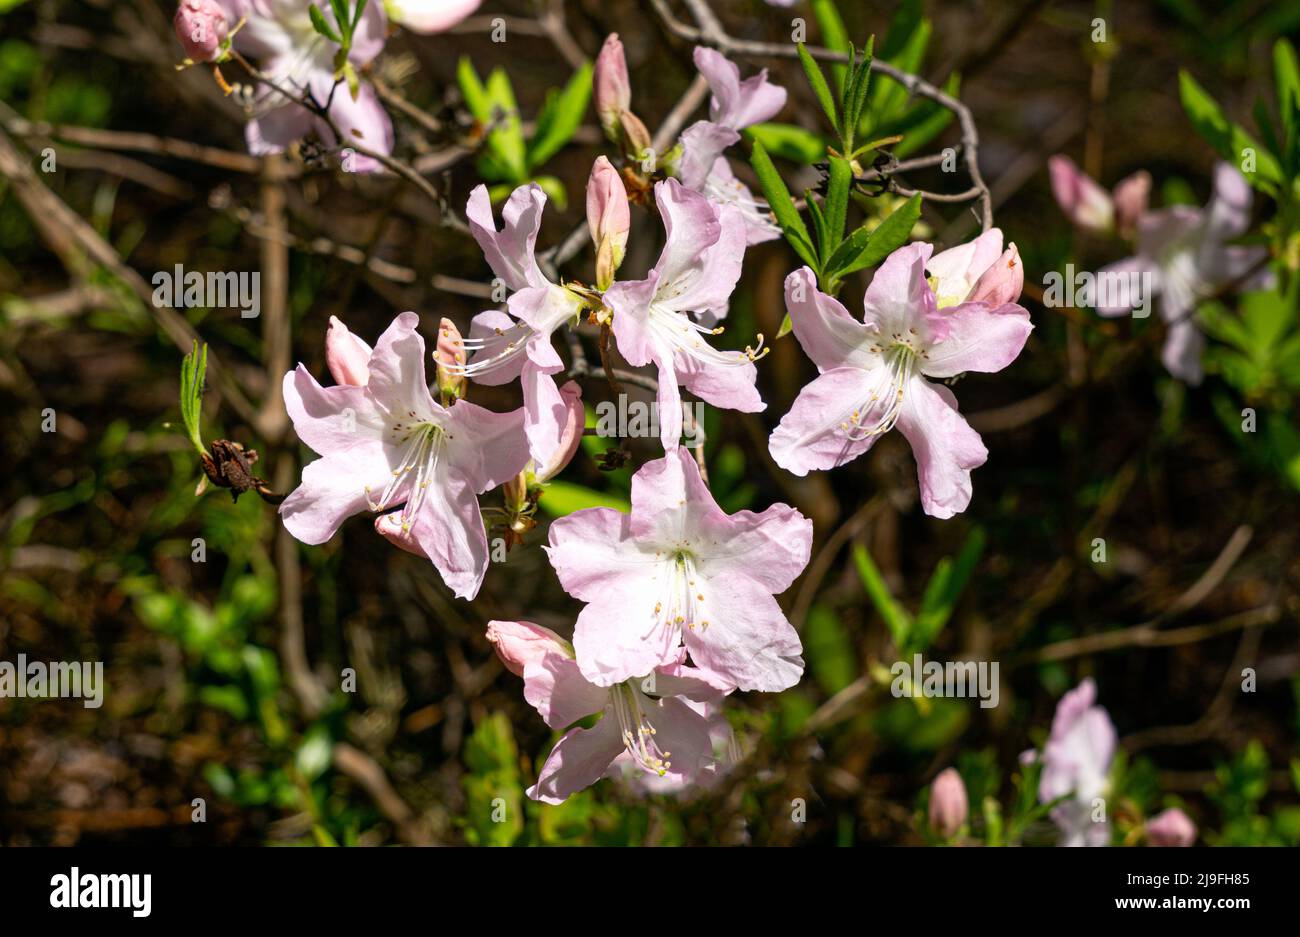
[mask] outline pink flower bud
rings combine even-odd
[[[375,520],[375,528],[378,533],[396,546],[407,552],[423,558],[429,558],[410,531],[403,528],[402,511],[398,510],[378,516]]]
[[[1021,294],[1024,280],[1023,267],[1016,245],[1012,242],[1008,248],[978,279],[967,298],[967,302],[983,302],[996,306],[1016,302]]]
[[[436,365],[436,375],[437,387],[442,395],[458,400],[464,393],[467,383],[463,370],[467,359],[461,334],[453,322],[445,317],[440,320],[437,345],[433,355]]]
[[[946,769],[937,776],[931,788],[929,807],[929,825],[934,832],[945,839],[949,839],[957,833],[966,821],[968,813],[968,801],[966,789],[960,775],[954,767]]]
[[[597,287],[603,291],[613,282],[615,272],[623,260],[630,227],[630,211],[626,189],[619,174],[606,157],[602,155],[595,162],[588,182],[586,197],[587,218],[591,235],[597,250]]]
[[[1132,174],[1119,182],[1113,191],[1117,228],[1121,235],[1130,236],[1135,232],[1138,219],[1147,212],[1152,184],[1152,179],[1149,173],[1143,170]]]
[[[607,136],[614,142],[619,142],[618,117],[630,108],[631,90],[626,61],[622,45],[616,32],[606,38],[595,64],[593,80],[595,105],[603,128]]]
[[[560,388],[560,394],[566,406],[566,417],[559,444],[547,463],[536,470],[535,479],[539,482],[547,482],[559,474],[570,462],[579,448],[584,432],[586,417],[585,409],[582,402],[580,386],[575,381],[570,381]]]
[[[188,57],[195,62],[212,62],[220,55],[222,42],[227,38],[229,27],[224,10],[216,0],[182,0],[174,16],[174,30]]]
[[[571,644],[549,629],[533,623],[524,621],[504,621],[494,620],[489,622],[486,635],[504,664],[512,673],[521,677],[527,664],[540,661],[549,653],[557,652],[569,658],[574,656]]]
[[[1188,847],[1194,845],[1197,835],[1197,828],[1193,821],[1179,808],[1170,808],[1147,821],[1146,828],[1148,842],[1153,846],[1178,847]]]
[[[1098,233],[1107,233],[1113,228],[1115,214],[1114,205],[1109,194],[1081,170],[1069,157],[1059,155],[1049,158],[1049,169],[1053,193],[1062,210],[1072,223],[1081,228]]]
[[[369,375],[368,364],[373,350],[368,344],[348,330],[345,324],[338,317],[331,316],[329,329],[326,338],[326,360],[328,369],[337,384],[363,386],[367,384]]]

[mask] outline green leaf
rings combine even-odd
[[[829,175],[825,213],[827,238],[820,245],[823,262],[827,261],[843,240],[847,217],[847,209],[853,176],[853,172],[849,161],[841,157],[832,157],[829,166]]]
[[[592,93],[592,65],[585,62],[572,76],[562,91],[550,91],[537,119],[536,129],[527,149],[527,161],[530,171],[535,171],[572,139],[584,116]]]
[[[822,161],[826,155],[826,139],[804,128],[789,124],[770,122],[747,127],[743,132],[753,143],[761,143],[765,150],[769,153],[797,163],[810,164]]]
[[[851,134],[856,134],[871,84],[871,66],[873,59],[874,36],[871,36],[862,54],[862,61],[855,66],[851,81],[845,90],[843,111],[845,115],[844,124]]]
[[[912,622],[906,611],[896,603],[868,551],[862,545],[854,546],[853,557],[859,574],[867,594],[886,625],[897,649],[905,648]]]
[[[316,32],[326,38],[336,43],[341,44],[342,40],[339,35],[328,22],[319,8],[313,4],[308,7],[309,17],[312,25]]]
[[[468,56],[463,56],[458,60],[457,73],[458,84],[467,107],[474,118],[480,124],[487,125],[491,118],[491,104],[486,90],[482,84]]]
[[[971,531],[954,561],[946,557],[938,564],[927,586],[912,634],[912,650],[923,651],[932,644],[948,621],[984,549],[985,537],[982,528],[976,527]]]
[[[931,26],[923,14],[923,4],[918,0],[905,0],[893,17],[877,56],[906,72],[915,73],[919,71],[930,38]],[[877,124],[892,118],[905,106],[909,96],[906,88],[891,78],[874,81],[870,96],[869,114]]]
[[[510,180],[519,184],[527,181],[528,173],[526,155],[526,148],[518,106],[508,75],[503,68],[498,67],[490,73],[486,86],[491,112],[489,122],[495,126],[487,142],[510,174]]]
[[[357,4],[352,19],[352,21],[353,33],[357,25],[367,6],[368,0],[357,0]]]
[[[813,232],[817,242],[819,262],[817,269],[821,269],[820,259],[824,254],[830,239],[824,212],[821,206],[813,197],[811,191],[805,190],[804,197],[808,212],[813,224]]]
[[[751,163],[756,173],[765,197],[779,224],[786,239],[799,256],[812,267],[818,268],[818,261],[808,231],[799,214],[784,182],[761,143],[756,142],[751,155]]]
[[[816,603],[809,611],[802,637],[811,673],[823,691],[829,696],[833,695],[848,686],[857,676],[858,668],[853,649],[845,630],[837,615],[830,608]]]
[[[1275,158],[1241,127],[1229,122],[1216,102],[1195,80],[1186,70],[1179,70],[1180,96],[1185,111],[1196,130],[1220,156],[1240,170],[1246,149],[1255,151],[1256,171],[1243,173],[1252,186],[1270,194],[1284,181],[1280,167]]]
[[[202,441],[201,430],[201,407],[206,371],[206,344],[200,346],[196,339],[193,345],[193,352],[183,357],[180,385],[180,408],[182,420],[187,436],[200,455],[206,454],[206,449]]]
[[[835,97],[832,93],[819,66],[807,50],[803,43],[798,43],[797,50],[801,64],[811,87],[824,113],[837,135],[841,134],[839,118],[835,102]]]
[[[1294,47],[1285,38],[1276,40],[1273,51],[1275,81],[1279,107],[1284,116],[1296,105],[1300,104],[1300,67]]]
[[[921,194],[916,194],[895,210],[872,231],[865,247],[858,255],[842,265],[833,268],[831,272],[834,276],[839,277],[879,264],[891,253],[907,242],[912,229],[919,217],[921,208]]]
[[[560,480],[548,482],[539,501],[539,507],[552,517],[563,517],[583,509],[595,507],[610,507],[629,514],[632,506],[627,498],[610,492],[598,492],[590,488]]]
[[[834,0],[813,0],[813,13],[818,22],[824,43],[827,48],[850,55],[851,47],[848,33]],[[837,89],[843,89],[850,67],[843,62],[830,65]]]

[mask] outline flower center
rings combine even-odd
[[[676,351],[707,365],[739,366],[759,360],[770,352],[770,348],[764,348],[764,335],[758,332],[756,347],[747,346],[743,351],[724,351],[716,349],[703,340],[702,335],[722,335],[726,328],[720,326],[711,328],[695,321],[685,314],[653,302],[650,307],[649,322],[653,333]]]
[[[498,369],[525,351],[529,340],[537,333],[525,323],[518,322],[506,329],[494,329],[493,334],[483,337],[462,339],[463,346],[473,359],[461,366],[454,363],[439,362],[453,374],[471,377]]]
[[[639,766],[663,777],[671,767],[671,752],[663,751],[656,740],[656,731],[641,705],[643,697],[630,683],[624,683],[611,688],[612,705],[619,722],[623,742],[628,753]]]
[[[399,491],[406,487],[405,502],[401,516],[403,534],[408,533],[414,518],[425,498],[429,484],[436,479],[436,472],[447,442],[451,437],[441,428],[430,421],[420,421],[411,413],[411,422],[398,421],[389,429],[395,445],[401,447],[397,466],[392,470],[390,481],[377,499],[373,497],[371,487],[366,485],[365,490],[369,510],[377,512],[386,509],[399,500]]]
[[[918,358],[927,356],[919,347],[914,330],[907,337],[892,335],[893,343],[883,350],[876,346],[871,350],[883,355],[883,364],[874,371],[879,375],[865,398],[856,403],[841,427],[853,442],[886,433],[895,426],[903,406],[906,386],[917,370]]]
[[[702,630],[708,628],[708,620],[700,620],[700,603],[704,601],[704,596],[698,585],[694,558],[688,550],[680,549],[673,553],[665,565],[660,593],[664,597],[655,604],[654,618],[658,626],[693,629],[698,624]]]

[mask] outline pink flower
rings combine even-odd
[[[1072,796],[1052,810],[1052,817],[1062,832],[1062,846],[1104,845],[1109,842],[1109,824],[1093,821],[1094,800],[1104,797],[1108,786],[1108,776],[1117,741],[1116,731],[1105,709],[1095,705],[1096,687],[1091,678],[1085,678],[1079,686],[1062,697],[1056,710],[1050,734],[1042,755],[1042,772],[1039,789],[1040,802],[1047,803],[1067,795]]]
[[[302,365],[285,376],[283,385],[286,407],[301,440],[323,457],[303,468],[302,482],[280,506],[284,526],[303,543],[320,544],[331,538],[347,517],[366,511],[388,511],[401,506],[400,513],[377,527],[384,535],[397,531],[433,562],[449,587],[458,597],[471,598],[478,592],[488,564],[487,540],[476,496],[517,475],[527,461],[521,410],[499,414],[460,400],[446,409],[433,400],[425,379],[425,344],[416,330],[419,318],[409,311],[398,316],[380,338],[368,363],[368,383],[322,388]]]
[[[461,22],[480,6],[481,0],[382,0],[389,16],[392,21],[413,32],[425,35],[444,32]]]
[[[1244,178],[1231,164],[1219,163],[1214,172],[1214,194],[1204,210],[1178,205],[1146,214],[1138,223],[1137,255],[1104,267],[1097,275],[1118,286],[1115,303],[1098,306],[1101,316],[1122,316],[1147,299],[1131,288],[1144,280],[1160,298],[1160,314],[1169,327],[1161,357],[1168,371],[1189,385],[1199,384],[1203,377],[1201,358],[1205,339],[1193,315],[1198,302],[1233,283],[1241,290],[1267,288],[1272,282],[1271,272],[1262,264],[1268,255],[1267,248],[1227,244],[1244,233],[1249,225],[1253,192]]]
[[[941,772],[936,778],[931,788],[928,814],[929,824],[933,832],[945,839],[951,839],[966,822],[968,813],[968,799],[966,789],[960,775],[955,768],[950,767]]]
[[[767,81],[766,69],[742,82],[738,66],[714,50],[697,46],[693,59],[711,87],[710,119],[697,122],[683,132],[680,138],[681,154],[678,160],[676,174],[687,187],[704,194],[717,204],[736,208],[745,220],[747,243],[754,244],[780,237],[780,230],[771,217],[766,203],[756,198],[745,185],[735,178],[723,154],[724,150],[739,141],[741,129],[771,119],[784,107],[787,97],[785,89]]]
[[[328,370],[338,385],[364,386],[368,381],[369,374],[368,363],[373,352],[370,346],[363,340],[349,331],[345,324],[335,316],[331,316],[329,329],[326,336],[326,359]]]
[[[216,60],[221,55],[221,45],[229,35],[229,24],[225,12],[216,0],[182,0],[177,9],[173,22],[174,30],[188,57],[195,62],[208,62]]]
[[[808,563],[813,525],[795,509],[778,504],[759,514],[743,511],[731,516],[723,513],[702,481],[694,459],[681,447],[642,467],[633,477],[630,516],[606,507],[581,510],[552,523],[547,552],[565,590],[587,604],[577,619],[574,638],[578,667],[589,681],[605,687],[675,662],[683,640],[694,664],[730,687],[777,692],[797,683],[803,670],[800,639],[772,597],[786,590]]]
[[[277,86],[300,96],[309,92],[320,105],[330,101],[329,115],[344,137],[337,141],[327,123],[267,85],[260,84],[245,135],[251,153],[258,155],[282,152],[292,143],[312,134],[343,150],[353,143],[387,156],[393,149],[393,127],[372,87],[362,82],[355,100],[344,82],[336,88],[333,59],[339,48],[316,33],[307,9],[313,3],[320,8],[327,23],[337,29],[331,6],[323,0],[288,2],[284,0],[218,0],[231,23],[246,17],[247,23],[233,38],[236,49],[260,60],[260,67]],[[382,2],[369,1],[355,32],[348,60],[358,69],[372,61],[384,47],[387,25]],[[355,152],[343,161],[346,170],[358,172],[378,172],[383,166],[372,158]]]
[[[620,176],[606,157],[602,155],[595,162],[587,185],[586,198],[587,219],[591,236],[597,250],[597,288],[607,289],[624,257],[631,221],[627,192]]]
[[[1109,194],[1077,166],[1072,159],[1062,154],[1049,158],[1049,171],[1053,194],[1062,210],[1072,223],[1081,228],[1098,233],[1110,232],[1114,224],[1114,205]]]
[[[1169,808],[1146,822],[1146,831],[1149,845],[1161,847],[1189,847],[1195,844],[1197,834],[1197,828],[1194,822],[1179,808]]]
[[[567,289],[547,281],[535,257],[535,245],[547,196],[535,182],[515,189],[502,209],[503,227],[497,230],[486,185],[473,189],[465,212],[472,232],[494,273],[512,293],[508,302],[509,314],[496,310],[484,311],[474,318],[465,345],[474,355],[463,373],[480,383],[498,386],[520,377],[525,403],[525,427],[531,455],[537,463],[545,462],[558,447],[568,411],[551,376],[563,370],[563,362],[551,344],[551,334],[567,321],[575,319],[583,307],[581,301]]]
[[[645,773],[688,784],[713,761],[709,719],[687,703],[720,701],[724,693],[703,673],[682,663],[682,655],[638,679],[607,686],[590,683],[576,665],[573,647],[553,633],[530,622],[492,621],[487,634],[509,669],[523,675],[526,699],[552,728],[562,730],[595,713],[601,717],[592,728],[572,728],[558,741],[541,768],[536,784],[526,792],[534,799],[555,805],[599,780],[622,755]]]
[[[959,414],[955,397],[947,387],[926,379],[942,380],[968,371],[997,372],[1011,363],[1022,349],[1032,328],[1027,310],[1010,302],[998,306],[968,299],[991,264],[1003,261],[1000,232],[994,229],[975,241],[931,257],[932,246],[914,242],[894,252],[880,265],[865,295],[863,321],[855,320],[838,301],[818,290],[814,273],[805,267],[786,278],[786,298],[795,335],[821,374],[803,389],[768,441],[775,462],[797,475],[840,466],[866,452],[880,436],[896,426],[907,439],[917,460],[922,507],[928,515],[945,519],[966,509],[972,494],[970,472],[984,463],[988,454],[979,436]]]
[[[1121,236],[1130,237],[1139,218],[1146,213],[1151,184],[1150,173],[1140,171],[1128,176],[1115,187],[1113,196],[1086,174],[1068,156],[1056,155],[1049,159],[1049,171],[1053,193],[1058,203],[1069,220],[1078,227],[1096,234],[1107,234],[1116,229]]]
[[[659,260],[644,280],[615,282],[604,294],[604,303],[614,314],[612,327],[621,353],[635,368],[654,362],[659,369],[658,406],[661,440],[666,450],[678,446],[682,425],[679,384],[715,406],[747,412],[760,412],[765,406],[755,386],[757,375],[753,362],[759,355],[758,350],[720,351],[706,343],[704,336],[721,331],[707,328],[689,315],[725,308],[740,276],[745,244],[744,223],[737,212],[713,206],[706,198],[669,179],[655,185],[656,200],[668,236]]]

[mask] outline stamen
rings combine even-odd
[[[622,740],[627,751],[637,765],[662,777],[671,769],[670,752],[661,749],[655,737],[656,731],[641,707],[641,697],[638,691],[629,684],[625,683],[611,688],[612,704],[620,725]]]

